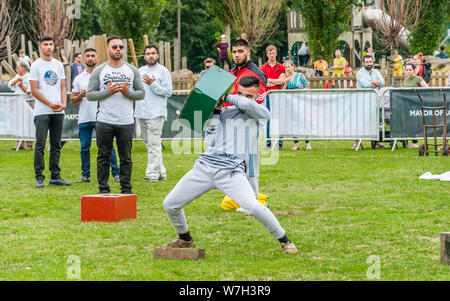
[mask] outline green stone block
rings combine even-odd
[[[223,95],[230,91],[236,79],[236,77],[227,71],[217,66],[212,66],[203,75],[199,81],[198,81],[186,100],[180,112],[179,119],[183,119],[187,121],[192,131],[199,133],[202,133],[205,122],[210,118],[220,99]]]

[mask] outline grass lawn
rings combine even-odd
[[[87,194],[96,194],[96,146],[92,150],[92,184],[75,184],[80,175],[79,142],[71,142],[62,150],[61,159],[62,178],[73,183],[70,187],[46,187],[40,190],[34,188],[33,152],[29,151],[14,152],[9,150],[16,142],[2,140],[0,147],[0,270],[0,280],[67,280],[68,258],[72,255],[80,257],[81,280],[368,280],[366,273],[373,263],[367,261],[371,255],[380,256],[380,280],[450,280],[450,266],[440,264],[440,233],[450,231],[450,182],[418,181],[419,176],[428,171],[439,174],[450,171],[450,159],[442,156],[419,157],[417,150],[400,149],[393,152],[388,149],[371,150],[369,142],[364,142],[365,150],[357,152],[350,150],[351,142],[312,142],[313,151],[306,152],[302,141],[300,151],[291,151],[292,142],[286,142],[277,165],[261,166],[260,192],[270,196],[270,207],[300,251],[298,255],[284,255],[278,242],[253,218],[241,213],[221,210],[220,205],[223,194],[217,190],[207,193],[185,208],[188,223],[199,248],[206,249],[206,259],[199,261],[176,261],[153,258],[153,249],[175,238],[175,233],[165,214],[162,204],[165,197],[178,181],[193,165],[196,154],[175,155],[171,150],[171,142],[165,142],[164,158],[169,180],[155,184],[143,181],[147,159],[145,148],[142,142],[134,142],[132,190],[138,195],[138,219],[116,223],[80,223],[80,196]],[[111,180],[112,193],[120,193],[119,185]],[[46,152],[46,167],[48,170],[48,152]],[[46,185],[50,174],[46,169]]]

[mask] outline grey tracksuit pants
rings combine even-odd
[[[184,212],[183,207],[188,204],[201,195],[215,188],[220,190],[234,200],[247,213],[253,216],[260,221],[263,226],[277,239],[282,238],[285,234],[285,230],[282,228],[277,219],[269,209],[260,203],[258,201],[245,173],[239,169],[221,169],[213,168],[201,162],[197,161],[192,169],[181,179],[170,193],[166,197],[163,204],[168,217],[178,234],[182,234],[188,232],[188,228]]]

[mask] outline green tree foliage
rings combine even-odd
[[[350,8],[354,7],[354,0],[293,0],[289,2],[291,8],[301,13],[305,25],[305,29],[308,37],[308,46],[313,56],[322,55],[323,58],[329,61],[333,56],[334,51],[337,47],[339,35],[347,31],[351,22],[352,17]]]
[[[80,17],[80,21],[78,22],[76,34],[74,40],[86,40],[93,35],[99,35],[103,34],[100,24],[100,10],[97,5],[96,0],[81,0]]]
[[[219,41],[224,28],[220,21],[211,12],[211,8],[208,2],[200,0],[181,0],[181,56],[187,56],[188,68],[194,72],[199,72],[204,69],[203,61],[208,57],[212,57],[218,61],[218,51],[213,48],[213,45]],[[162,14],[159,26],[155,30],[153,35],[149,38],[155,43],[161,40],[173,42],[173,39],[177,37],[177,0],[172,0]]]
[[[100,10],[100,16],[99,21],[102,31],[108,35],[114,34],[126,38],[133,38],[136,49],[143,49],[143,35],[151,33],[154,28],[158,25],[161,13],[163,10],[167,2],[166,0],[135,0],[131,1],[125,0],[97,0],[97,5]]]
[[[434,51],[438,50],[440,42],[445,34],[446,26],[446,21],[448,17],[449,2],[442,0],[422,0],[427,2],[422,12],[422,17],[419,23],[409,37],[410,49],[410,53],[414,54],[421,52],[425,55],[433,55]]]

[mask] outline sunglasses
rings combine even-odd
[[[122,45],[113,45],[112,48],[113,50],[117,50],[115,49],[120,48],[122,51],[124,48],[124,46]]]

